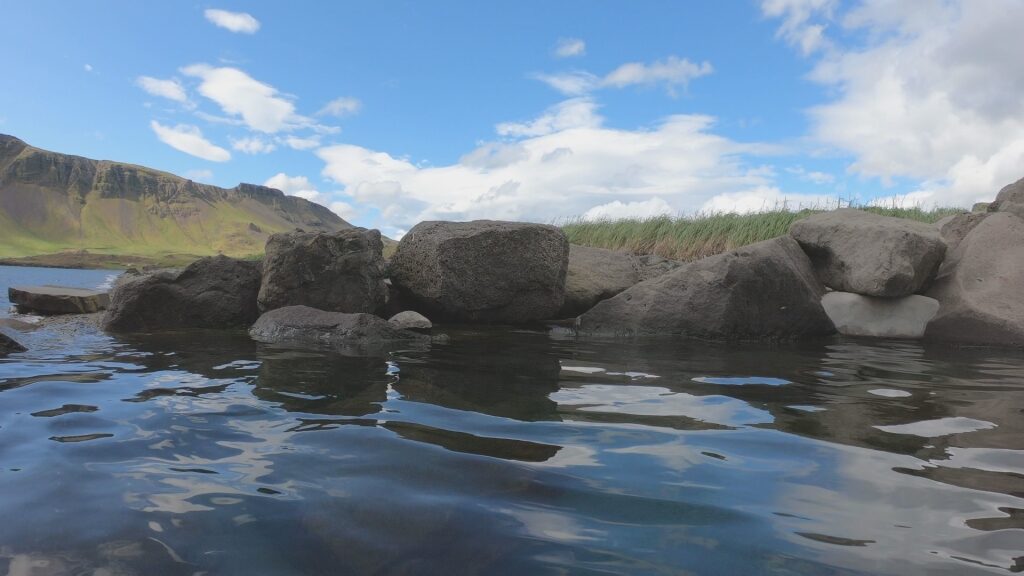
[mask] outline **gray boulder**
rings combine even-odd
[[[1024,218],[1024,178],[1008,185],[1001,189],[996,198],[988,207],[988,212],[1006,212]]]
[[[924,337],[930,339],[979,344],[1018,346],[1024,345],[1024,300],[1021,289],[1024,284],[1024,220],[1009,213],[991,213],[968,234],[946,260],[933,287],[927,295],[940,301],[940,311],[928,326]]]
[[[815,272],[825,285],[835,290],[882,297],[899,297],[921,292],[930,285],[946,253],[946,246],[937,230],[928,224],[904,219],[882,216],[854,209],[841,209],[835,211],[817,214],[793,224],[790,232],[811,259]]]
[[[558,227],[537,224],[491,221],[467,222],[424,222],[417,225],[403,237],[390,264],[391,280],[412,306],[436,319],[485,323],[527,323],[555,317],[563,303],[569,247],[565,234]]]
[[[612,297],[639,282],[660,276],[683,265],[683,263],[654,255],[643,255],[639,256],[613,250],[575,245],[570,245],[569,260],[566,279],[564,304],[558,314],[558,318],[573,318],[588,310],[601,301]]]
[[[259,290],[258,304],[261,311],[295,305],[305,305],[324,310],[351,313],[372,313],[385,304],[386,294],[381,236],[378,230],[354,228],[331,233],[313,232],[296,232],[272,235],[267,242],[262,284]]]
[[[319,310],[305,306],[288,306],[264,313],[249,330],[250,336],[255,340],[266,343],[329,347],[343,352],[376,353],[398,342],[429,342],[429,337],[395,327],[387,321],[371,314],[359,313],[352,314]]]
[[[16,341],[0,331],[0,356],[2,356],[11,353],[26,351],[26,348]]]
[[[116,285],[111,295],[111,302],[102,323],[104,329],[113,332],[138,332],[188,328],[247,328],[258,316],[256,300],[260,284],[260,267],[258,262],[239,260],[223,256],[202,258],[180,271],[167,270],[127,278]]]
[[[425,331],[430,331],[432,328],[432,322],[420,313],[413,311],[403,311],[391,317],[387,322],[397,328],[406,330]]]
[[[947,253],[955,249],[967,234],[979,223],[987,217],[988,213],[984,212],[965,212],[955,215],[949,216],[938,221],[935,225],[939,232],[942,238],[947,243]]]
[[[689,337],[713,339],[784,339],[825,335],[835,331],[820,303],[824,290],[815,277],[808,258],[791,237],[781,237],[689,263],[663,276],[642,282],[599,304],[578,318],[578,330],[584,334],[639,335],[651,334],[677,334]]]
[[[8,289],[9,300],[12,304],[16,305],[19,311],[46,315],[63,314],[83,314],[97,312],[106,309],[109,303],[109,297],[106,292],[86,289],[45,285],[46,286],[13,286]]]
[[[900,298],[880,298],[845,292],[828,292],[822,299],[822,306],[840,334],[851,336],[890,338],[919,339],[923,337],[927,324],[938,312],[939,302],[935,299],[920,295],[912,295]]]

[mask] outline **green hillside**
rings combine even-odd
[[[116,255],[122,260],[137,256],[146,261],[182,261],[219,253],[241,257],[261,254],[269,234],[297,229],[333,231],[351,226],[323,206],[262,186],[242,184],[230,190],[197,183],[174,175],[135,165],[77,157],[37,149],[12,136],[0,135],[0,258],[5,259],[85,251],[93,255]]]

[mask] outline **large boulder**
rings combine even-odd
[[[939,302],[935,299],[920,295],[912,295],[900,298],[880,298],[845,292],[833,292],[826,293],[822,300],[822,306],[841,335],[886,338],[919,339],[923,337],[926,327],[939,310]]]
[[[790,232],[811,259],[815,272],[825,285],[835,290],[882,297],[900,297],[920,292],[928,288],[941,264],[947,248],[937,229],[927,224],[904,219],[882,216],[854,209],[841,209],[815,215],[794,223]]]
[[[942,238],[947,243],[947,253],[955,249],[967,234],[983,220],[989,215],[985,212],[962,212],[962,213],[946,217],[936,222],[935,226]]]
[[[258,316],[256,301],[261,279],[259,263],[218,256],[199,259],[181,271],[169,270],[135,276],[118,283],[111,294],[111,304],[102,322],[103,329],[114,332],[141,332],[188,328],[244,328],[252,324]]]
[[[262,285],[259,290],[258,304],[261,311],[295,305],[305,305],[324,310],[351,313],[372,313],[385,304],[386,290],[380,231],[361,228],[353,228],[332,233],[312,232],[296,232],[272,235],[267,242]]]
[[[636,257],[626,253],[598,248],[571,245],[570,249],[565,286],[565,299],[558,316],[564,318],[574,317],[588,310],[601,301],[614,296],[642,280]]]
[[[63,314],[81,314],[92,313],[105,310],[109,303],[109,297],[106,292],[79,288],[46,285],[44,286],[13,286],[8,289],[9,300],[22,312],[48,315]]]
[[[988,212],[1006,212],[1024,218],[1024,178],[1008,185],[1001,189],[996,198],[988,207]]]
[[[1024,345],[1024,249],[1024,220],[1009,213],[989,213],[961,242],[946,260],[933,287],[927,295],[940,301],[940,310],[927,328],[925,338],[966,343],[1017,346]]]
[[[0,331],[0,356],[6,355],[10,353],[18,352],[22,352],[26,350],[26,348],[16,341]]]
[[[601,302],[578,319],[578,330],[584,334],[639,335],[653,334],[677,334],[689,337],[715,339],[787,339],[831,334],[835,329],[819,303],[824,291],[815,277],[808,258],[791,237],[780,237],[690,263],[662,276],[642,282],[612,298]]]
[[[388,321],[394,327],[405,330],[424,331],[429,331],[433,328],[431,321],[420,313],[413,311],[403,311],[392,316]]]
[[[253,339],[265,343],[328,347],[349,352],[375,352],[395,343],[404,341],[419,342],[429,341],[429,337],[395,327],[387,321],[371,314],[359,313],[352,314],[319,310],[305,306],[288,306],[263,313],[248,332]]]
[[[410,304],[434,319],[487,323],[527,323],[555,317],[563,303],[569,245],[563,230],[553,226],[537,224],[491,221],[467,222],[424,222],[415,226],[402,239],[390,264],[391,280],[404,296],[409,296]]]

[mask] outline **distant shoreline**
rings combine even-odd
[[[79,269],[120,270],[130,268],[156,268],[183,267],[200,258],[200,255],[177,254],[155,257],[147,256],[91,253],[82,251],[36,255],[14,258],[0,258],[0,265],[7,266],[53,268]]]

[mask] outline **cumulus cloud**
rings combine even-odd
[[[152,95],[172,100],[184,104],[188,104],[188,98],[185,89],[177,79],[162,79],[146,76],[139,76],[136,80],[136,84],[145,91]]]
[[[339,97],[327,103],[317,114],[320,115],[328,115],[338,117],[346,116],[357,113],[363,105],[359,99],[351,97]]]
[[[348,203],[340,201],[334,201],[328,206],[330,210],[346,221],[350,221],[359,217],[360,213],[355,207]]]
[[[273,143],[265,140],[259,137],[247,137],[244,138],[232,140],[232,148],[238,151],[248,154],[265,154],[273,151],[277,148]]]
[[[762,6],[766,13],[784,19],[779,32],[786,37],[795,26],[830,18],[847,32],[846,37],[859,39],[853,44],[830,41],[830,49],[818,53],[811,77],[837,96],[810,111],[814,139],[853,156],[850,172],[891,183],[903,179],[921,183],[910,197],[927,203],[969,205],[975,201],[990,200],[1001,186],[1024,176],[1024,101],[1019,96],[1024,88],[1024,37],[1018,32],[1024,25],[1024,2],[1007,0],[906,3],[889,0],[862,0],[842,14],[830,14],[835,9],[832,2],[767,0]]]
[[[565,95],[574,96],[584,95],[602,88],[623,88],[629,86],[662,86],[674,97],[678,88],[685,88],[692,80],[713,73],[713,66],[707,61],[696,63],[684,58],[669,56],[668,58],[649,63],[631,62],[623,64],[602,77],[586,71],[577,70],[553,74],[536,74],[532,76]]]
[[[306,176],[289,176],[283,172],[275,175],[264,182],[264,186],[270,187],[280,190],[286,194],[301,197],[307,200],[314,201],[321,199],[322,195],[310,181]]]
[[[778,29],[777,36],[800,49],[805,56],[830,45],[825,35],[827,20],[831,18],[839,0],[762,0],[762,12],[766,17],[782,19],[782,23]]]
[[[190,155],[207,160],[217,162],[226,162],[232,157],[229,151],[213,144],[204,138],[199,128],[195,126],[180,124],[173,126],[165,126],[154,120],[150,124],[151,128],[161,141],[175,149]]]
[[[303,137],[293,136],[286,136],[282,141],[289,147],[296,150],[307,150],[315,148],[320,145],[320,137],[318,136]]]
[[[741,214],[761,212],[771,210],[798,210],[806,208],[822,209],[837,206],[837,199],[833,196],[821,194],[788,194],[774,186],[762,185],[745,190],[718,194],[710,198],[701,205],[699,211],[705,213],[737,213]]]
[[[394,234],[422,220],[492,218],[548,222],[560,217],[612,215],[648,215],[694,211],[715,195],[769,185],[771,179],[764,171],[745,167],[741,156],[771,152],[764,146],[738,143],[712,133],[713,118],[700,115],[678,115],[667,117],[651,129],[625,130],[606,127],[592,100],[568,99],[534,119],[519,123],[498,125],[495,132],[512,140],[487,142],[464,154],[457,164],[423,167],[408,159],[350,144],[320,147],[316,153],[325,163],[323,176],[340,185],[357,206],[376,209],[380,215],[376,225]]]
[[[260,29],[260,22],[250,14],[243,12],[235,12],[219,9],[206,9],[204,13],[205,18],[216,26],[226,29],[232,32],[238,33],[253,34]]]
[[[559,58],[579,57],[585,55],[586,51],[586,44],[582,39],[576,38],[561,38],[557,43],[554,52],[555,56]]]
[[[622,202],[617,200],[591,208],[584,213],[583,218],[587,220],[611,220],[631,218],[641,219],[674,214],[674,208],[661,198],[652,198],[644,201]]]
[[[200,94],[218,104],[224,113],[241,119],[244,124],[255,131],[266,133],[275,133],[311,126],[310,120],[297,114],[294,104],[271,85],[256,80],[240,69],[229,67],[215,67],[205,64],[193,64],[182,69],[182,74],[201,80],[198,89]]]

